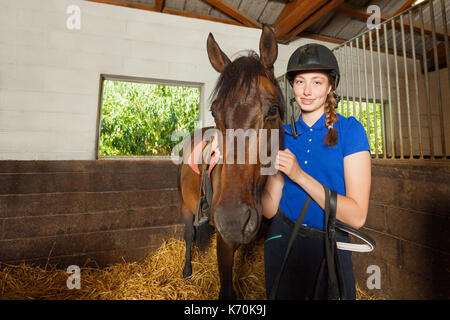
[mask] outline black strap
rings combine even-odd
[[[316,278],[316,282],[314,292],[314,299],[318,297],[320,282],[325,271],[325,264],[328,272],[328,299],[345,299],[345,291],[342,271],[337,251],[336,238],[336,231],[335,226],[336,222],[337,200],[337,195],[336,191],[330,191],[324,184],[323,186],[325,193],[325,237],[324,241],[325,247],[325,254],[323,259],[319,268],[319,272]],[[303,220],[311,200],[311,197],[308,197],[305,202],[293,229],[281,267],[274,281],[269,298],[271,300],[275,300],[278,292],[279,283],[287,260],[296,236]]]
[[[325,257],[328,274],[328,299],[332,300],[336,300],[345,298],[344,282],[342,275],[342,271],[337,250],[336,239],[336,232],[335,228],[337,205],[337,195],[336,191],[330,190],[324,185],[323,186],[325,193],[325,218],[326,238],[324,242],[325,246]]]
[[[200,196],[197,204],[196,209],[193,226],[198,227],[203,224],[209,222],[210,216],[210,210],[212,202],[212,194],[213,196],[212,183],[210,178],[208,175],[209,169],[209,165],[208,163],[203,171],[202,171],[200,187]],[[201,209],[203,213],[203,216],[200,220],[199,216],[200,210]]]
[[[342,250],[346,250],[360,252],[371,252],[376,246],[376,244],[374,240],[368,235],[359,230],[352,227],[340,221],[336,221],[335,226],[336,226],[337,234],[338,236],[338,232],[343,232],[354,236],[365,242],[365,244],[357,244],[355,247],[351,248],[347,248],[345,249],[341,247],[340,249]]]
[[[311,200],[311,199],[312,198],[308,197],[305,202],[298,218],[292,232],[286,251],[281,267],[274,281],[274,283],[271,290],[269,298],[271,300],[275,300],[278,292],[279,283],[287,260],[296,236],[303,220]]]

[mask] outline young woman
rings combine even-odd
[[[293,227],[308,196],[312,199],[302,223],[299,234],[296,238],[282,274],[276,296],[279,299],[327,299],[327,277],[319,275],[324,257],[324,220],[325,194],[322,184],[337,192],[337,204],[336,219],[355,228],[363,227],[367,216],[371,179],[371,170],[370,149],[364,127],[353,117],[345,118],[335,112],[336,102],[334,91],[339,82],[339,67],[334,55],[327,47],[316,44],[308,44],[297,49],[290,58],[287,71],[287,77],[293,88],[295,100],[301,108],[301,115],[295,126],[298,137],[294,136],[291,126],[285,125],[284,149],[278,152],[275,165],[278,172],[268,178],[262,198],[264,216],[272,221],[265,244],[265,273],[267,298],[271,292],[275,278],[279,272]],[[340,264],[343,276],[346,299],[355,299],[355,283],[351,258],[351,252],[338,250]],[[348,235],[336,233],[337,241],[348,242]]]

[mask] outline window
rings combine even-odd
[[[200,91],[200,85],[150,83],[140,80],[136,81],[103,76],[100,112],[100,119],[98,145],[98,157],[125,156],[170,156],[173,147],[180,141],[171,141],[172,133],[177,130],[185,130],[192,132],[199,117]]]
[[[382,102],[375,102],[375,109],[373,102],[360,101],[360,99],[350,100],[349,101],[341,99],[338,105],[338,113],[346,117],[354,116],[364,127],[368,136],[372,156],[383,155],[383,139],[389,140],[390,138],[383,133],[386,132],[390,132],[386,127],[390,128],[390,122],[385,120],[389,118],[384,110],[388,110],[387,105],[387,101],[383,101],[383,109],[381,103]],[[376,124],[376,135],[375,132],[375,122]]]

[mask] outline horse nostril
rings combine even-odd
[[[243,227],[244,234],[248,234],[253,232],[254,230],[255,224],[253,220],[252,219],[252,212],[251,208],[247,210],[244,216],[246,217],[246,219],[244,225],[244,229]]]

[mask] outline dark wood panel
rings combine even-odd
[[[77,256],[81,254],[89,254],[89,252],[120,250],[126,250],[130,248],[144,247],[152,245],[157,245],[172,237],[178,237],[182,229],[180,225],[171,225],[171,226],[125,229],[125,230],[99,231],[88,233],[42,237],[30,239],[0,240],[0,249],[2,262],[15,261],[30,259],[44,259],[48,257],[69,256]]]
[[[170,206],[137,208],[133,209],[108,210],[97,212],[77,214],[63,214],[48,216],[42,216],[15,218],[6,218],[0,219],[0,224],[3,230],[0,236],[0,240],[11,239],[23,239],[59,235],[67,235],[83,233],[119,230],[134,228],[141,228],[177,224],[181,223],[180,207],[175,205]]]

